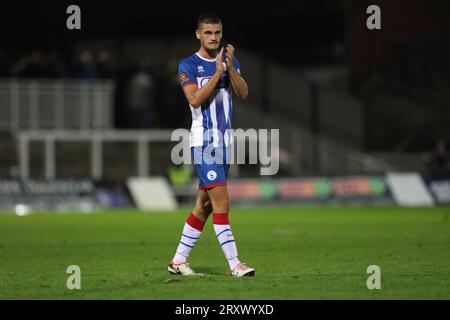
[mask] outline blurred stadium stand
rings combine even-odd
[[[392,170],[431,173],[436,153],[433,149],[438,138],[443,140],[443,162],[443,173],[448,173],[448,143],[450,136],[450,57],[448,3],[439,1],[379,2],[382,7],[382,30],[370,31],[365,28],[367,1],[318,1],[313,4],[302,2],[290,2],[275,9],[263,7],[256,17],[251,4],[244,4],[237,14],[224,13],[225,38],[236,45],[237,54],[250,87],[249,99],[243,102],[235,100],[236,109],[234,123],[236,128],[280,128],[280,177],[363,175],[379,175]],[[190,128],[190,115],[177,79],[177,62],[197,50],[197,41],[193,38],[194,18],[200,13],[190,7],[164,18],[148,4],[140,3],[135,6],[110,5],[107,10],[97,4],[83,5],[83,30],[78,33],[55,27],[60,21],[49,20],[32,28],[16,25],[15,33],[5,35],[5,46],[0,51],[0,177],[5,178],[85,178],[123,180],[132,175],[169,176],[171,141],[157,140],[175,128]],[[231,170],[231,178],[256,178],[258,166],[246,165]],[[25,10],[11,3],[9,8],[33,26],[33,4]],[[65,5],[46,6],[48,17],[65,10]],[[8,17],[2,23],[15,23]]]

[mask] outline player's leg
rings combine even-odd
[[[229,159],[230,153],[228,148],[214,148],[212,151],[210,148],[201,147],[192,149],[195,166],[199,177],[199,190],[207,190],[213,211],[213,221],[216,234],[222,249],[229,263],[233,276],[254,275],[254,269],[247,268],[243,270],[240,268],[246,266],[238,261],[236,245],[229,225],[228,218],[229,207],[230,203],[228,193],[226,187],[226,182],[230,160]],[[237,273],[233,270],[239,270]]]
[[[211,213],[212,209],[208,194],[204,190],[199,190],[195,203],[195,207],[188,217],[183,229],[180,241],[176,250],[176,252],[168,267],[168,271],[173,274],[194,275],[195,273],[187,262],[190,253],[200,237],[205,223],[208,217]]]
[[[212,212],[212,208],[211,201],[210,201],[208,193],[204,190],[199,190],[197,196],[195,203],[194,209],[193,209],[192,213],[199,219],[206,222],[209,216]]]
[[[239,261],[236,242],[229,223],[229,215],[230,201],[228,192],[226,186],[218,186],[208,190],[208,194],[211,200],[213,211],[213,224],[215,232],[221,248],[229,264],[231,274],[236,277],[249,276],[253,276],[255,273],[255,269],[249,267]]]

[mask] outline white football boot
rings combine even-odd
[[[239,263],[235,268],[231,270],[231,275],[234,277],[253,276],[255,276],[255,269],[253,268],[248,267],[245,263]]]
[[[201,273],[196,273],[191,267],[189,263],[174,264],[172,260],[169,263],[168,268],[168,272],[174,275],[194,276],[203,276],[203,274]]]

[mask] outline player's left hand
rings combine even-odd
[[[232,69],[233,67],[233,60],[235,48],[230,44],[229,43],[226,47],[226,63],[227,69]]]

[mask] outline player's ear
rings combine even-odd
[[[200,39],[200,33],[199,29],[196,29],[195,34],[196,32],[196,37],[199,41]]]

